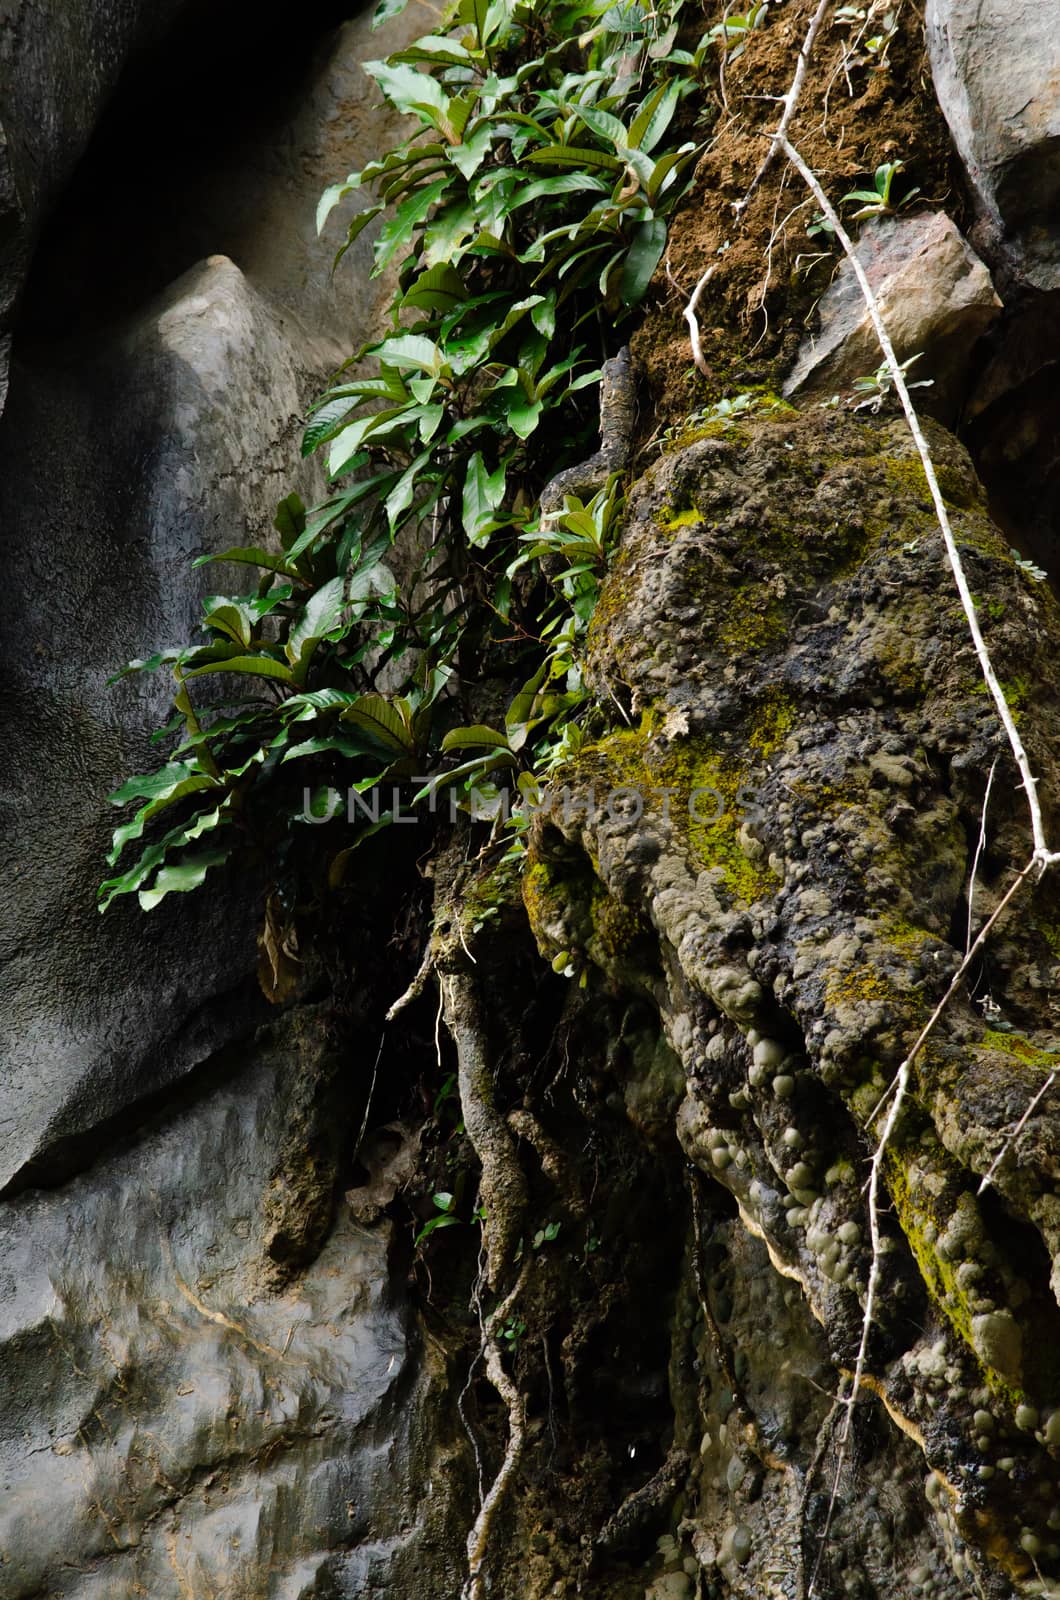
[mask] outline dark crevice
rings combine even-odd
[[[163,41],[130,61],[67,189],[40,238],[19,310],[16,339],[40,347],[98,332],[156,294],[205,256],[227,253],[237,262],[258,220],[235,182],[222,198],[217,189],[218,168],[253,166],[267,152],[283,147],[282,129],[304,94],[331,35],[358,8],[348,0],[322,0],[307,13],[241,0],[221,7],[201,1],[191,5]]]

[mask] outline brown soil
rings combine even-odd
[[[717,52],[712,53],[705,85],[705,116],[714,120],[692,189],[671,229],[667,273],[659,271],[646,317],[633,342],[651,429],[660,430],[719,398],[760,384],[773,389],[790,365],[813,309],[838,265],[840,248],[830,236],[805,233],[818,209],[797,174],[778,157],[738,222],[732,208],[745,195],[781,114],[776,98],[786,94],[816,0],[788,0],[749,35],[745,51],[725,72],[726,111],[720,93]],[[901,159],[906,165],[893,184],[897,200],[916,187],[927,204],[946,207],[960,224],[963,201],[948,131],[933,95],[920,6],[908,0],[896,7],[898,27],[882,67],[852,66],[848,82],[841,63],[858,26],[823,25],[789,136],[819,177],[835,205],[852,188],[870,188],[877,165]],[[715,260],[719,265],[699,304],[699,324],[709,379],[694,369],[683,309],[704,269]],[[704,25],[720,20],[721,7],[709,6]]]

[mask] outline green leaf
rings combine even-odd
[[[359,186],[359,175],[342,182],[332,184],[323,192],[318,203],[316,213],[316,230],[319,237],[332,211],[338,203]]]
[[[308,457],[323,443],[334,437],[340,430],[344,421],[356,408],[358,400],[346,398],[337,398],[320,407],[314,414],[304,431],[301,444],[301,453],[303,457]]]
[[[134,866],[124,873],[102,883],[98,889],[99,911],[104,912],[116,897],[137,891],[171,850],[192,842],[230,819],[223,805],[211,811],[202,813],[191,822],[177,826],[145,849]],[[119,852],[116,848],[108,858],[112,865]]]
[[[396,213],[382,228],[375,247],[375,263],[373,277],[383,271],[398,254],[406,250],[418,225],[424,221],[428,213],[450,186],[453,180],[447,175],[416,190],[397,209]]]
[[[420,273],[408,291],[401,297],[400,304],[403,309],[411,308],[438,311],[447,311],[463,305],[468,297],[466,286],[460,275],[447,263],[440,264]]]
[[[142,910],[149,911],[159,904],[166,895],[173,892],[186,893],[200,886],[209,870],[225,861],[230,853],[230,848],[221,847],[187,858],[178,864],[164,866],[159,872],[151,889],[139,891],[138,898]]]
[[[385,207],[381,204],[373,204],[356,213],[349,223],[345,240],[336,253],[333,260],[332,269],[336,267],[364,229],[384,211]]]
[[[445,754],[456,750],[482,748],[489,749],[509,749],[509,740],[507,734],[482,724],[454,728],[442,739],[441,749]]]
[[[582,122],[599,137],[611,143],[617,150],[626,151],[632,142],[626,128],[618,118],[604,111],[595,108],[579,106],[575,111]]]
[[[405,513],[414,501],[417,479],[433,455],[432,449],[427,449],[415,458],[403,474],[385,500],[385,509],[392,538],[396,533]]]
[[[448,98],[438,83],[429,75],[418,71],[413,66],[379,60],[362,62],[363,70],[376,81],[389,101],[400,111],[408,113],[423,105],[444,112],[448,107]]]
[[[290,683],[294,681],[289,667],[267,655],[244,656],[229,657],[218,662],[185,670],[184,677],[189,678],[220,672],[243,674]]]
[[[303,682],[311,658],[321,640],[340,625],[347,602],[345,595],[345,578],[340,575],[330,580],[313,593],[303,608],[286,641],[285,652],[299,682]]]
[[[378,694],[368,694],[362,696],[342,714],[342,721],[351,723],[367,732],[379,743],[388,749],[403,754],[415,753],[415,743],[406,720],[390,701]]]
[[[293,491],[278,503],[273,525],[279,534],[284,550],[288,551],[304,531],[306,520],[306,508],[300,496]]]
[[[432,340],[422,335],[402,334],[390,338],[374,348],[381,361],[399,368],[413,367],[435,376],[440,375],[446,371],[446,362],[443,354]]]
[[[451,38],[432,35],[427,35],[418,39],[415,45],[394,53],[389,58],[392,62],[413,63],[426,62],[432,65],[472,66],[476,58],[461,44]]]
[[[300,581],[300,574],[291,566],[287,557],[261,547],[233,547],[220,552],[196,557],[192,564],[196,568],[215,562],[231,562],[251,565],[269,570]]]
[[[380,0],[373,14],[371,26],[373,30],[382,26],[387,22],[402,14],[408,5],[409,0]]]
[[[462,524],[472,547],[484,544],[494,524],[496,511],[503,502],[506,482],[506,464],[502,461],[491,475],[486,468],[481,452],[476,452],[469,461],[465,478],[462,501]]]
[[[491,144],[491,129],[486,125],[480,125],[471,136],[452,148],[449,153],[449,159],[459,169],[465,180],[470,181],[488,155]]]
[[[664,251],[667,237],[667,223],[660,217],[636,224],[623,268],[619,289],[620,298],[627,307],[637,306],[644,296]]]
[[[541,400],[527,401],[521,392],[517,390],[507,409],[507,420],[513,432],[521,439],[525,440],[536,430],[544,408]]]
[[[622,171],[623,163],[614,156],[590,147],[553,144],[541,149],[529,152],[523,158],[525,162],[574,167],[594,167],[613,172]]]
[[[650,153],[654,149],[672,121],[681,96],[681,86],[678,80],[673,79],[659,85],[646,100],[631,124],[628,141],[631,147]]]

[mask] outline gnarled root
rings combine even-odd
[[[503,1462],[482,1504],[467,1540],[469,1576],[462,1592],[462,1600],[485,1600],[484,1566],[492,1525],[508,1484],[517,1468],[524,1448],[526,1436],[526,1412],[524,1399],[504,1368],[501,1349],[494,1330],[502,1326],[523,1289],[530,1265],[529,1257],[524,1262],[515,1286],[489,1317],[483,1329],[483,1353],[487,1375],[508,1410],[509,1434]]]
[[[459,970],[439,974],[445,1022],[457,1049],[460,1101],[467,1134],[481,1165],[481,1195],[485,1210],[486,1283],[495,1290],[505,1275],[521,1233],[528,1198],[525,1178],[519,1165],[515,1145],[505,1119],[495,1108],[493,1080],[475,984],[470,974]]]

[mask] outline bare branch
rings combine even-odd
[[[774,137],[775,146],[784,152],[813,193],[852,265],[923,467],[951,567],[981,671],[999,715],[1023,782],[1029,808],[1034,849],[1033,863],[1043,870],[1060,859],[1060,853],[1049,850],[1036,789],[1037,783],[1008,702],[998,680],[982,633],[929,449],[876,297],[852,242],[814,172],[781,130]]]
[[[832,0],[819,0],[799,53],[795,71],[789,90],[783,98],[784,110],[776,130],[771,136],[771,144],[742,199],[734,204],[733,210],[737,218],[741,217],[757,187],[771,167],[777,151],[786,137],[801,95],[810,59],[816,39]]]

